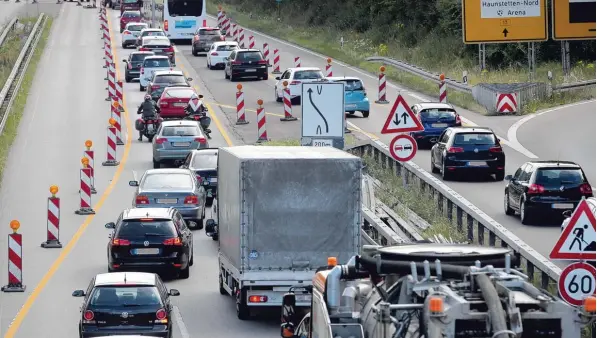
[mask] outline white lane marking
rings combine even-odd
[[[510,127],[507,133],[508,138],[511,144],[512,144],[518,148],[523,150],[531,154],[533,154],[529,151],[518,141],[517,136],[518,129],[525,123],[537,117],[551,112],[576,106],[593,102],[596,100],[589,100],[560,106],[550,109],[529,115],[519,120]],[[530,158],[539,158],[534,155]]]
[[[182,318],[179,308],[176,306],[173,307],[174,318],[176,322],[180,332],[182,338],[189,338],[191,337]]]

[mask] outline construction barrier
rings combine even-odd
[[[108,68],[111,63],[113,63],[113,61],[110,44],[107,42],[105,42],[104,45],[104,54],[105,64],[104,68]]]
[[[23,283],[22,269],[23,265],[22,235],[17,232],[20,227],[20,222],[16,220],[11,220],[10,226],[14,233],[8,235],[8,284],[0,288],[4,292],[25,292],[26,287]]]
[[[445,81],[445,75],[443,74],[442,73],[439,77],[440,81],[439,86],[439,102],[442,103],[446,103],[448,102],[447,95],[447,84]]]
[[[121,163],[116,160],[116,147],[117,149],[116,136],[117,130],[115,126],[116,122],[114,118],[110,118],[109,121],[110,126],[107,129],[107,160],[101,164],[104,166],[117,166]]]
[[[244,49],[245,47],[245,36],[244,29],[239,27],[238,30],[238,39],[239,47]]]
[[[292,115],[292,105],[290,89],[288,87],[288,81],[284,81],[283,83],[284,87],[283,92],[284,117],[280,118],[280,121],[295,121],[298,119]]]
[[[231,37],[232,37],[234,41],[238,42],[237,24],[233,23],[231,23]]]
[[[274,70],[271,72],[274,74],[281,74],[280,67],[280,58],[279,51],[278,49],[274,49],[274,66],[273,64]]]
[[[62,248],[62,245],[59,239],[60,207],[60,198],[55,196],[59,190],[58,186],[52,185],[49,190],[52,196],[48,198],[47,209],[47,237],[45,242],[42,242],[40,246],[43,248]]]
[[[257,142],[264,142],[268,141],[266,125],[266,116],[265,111],[263,107],[263,101],[262,99],[258,99],[257,103],[259,107],[258,106],[257,113],[258,138]]]
[[[109,64],[108,73],[108,88],[107,86],[108,93],[108,97],[104,100],[108,101],[113,100],[117,100],[116,91],[115,76],[116,78],[115,70],[115,66],[114,62]]]
[[[91,140],[86,140],[85,143],[86,150],[84,152],[84,157],[86,157],[87,158],[89,162],[88,166],[90,167],[91,171],[91,192],[92,194],[96,194],[97,192],[95,188],[95,175],[94,166],[95,168],[94,161],[94,152],[91,148],[93,144]]]
[[[80,215],[88,215],[95,214],[95,212],[92,208],[91,203],[91,170],[88,166],[89,162],[87,158],[83,157],[81,161],[83,167],[80,170],[80,188],[79,192],[80,196],[80,204],[79,209],[75,211],[75,214]]]
[[[115,82],[116,86],[115,88],[116,96],[118,100],[118,104],[119,104],[118,108],[120,112],[124,112],[123,106],[124,108],[123,99],[123,93],[124,93],[123,89],[123,85],[122,81],[118,80],[116,81]]]
[[[250,35],[249,38],[249,43],[248,48],[250,49],[254,49],[255,47],[255,37],[252,35]]]
[[[224,30],[226,33],[226,35],[231,36],[230,33],[230,19],[225,15],[223,20]]]
[[[332,65],[332,60],[331,58],[327,58],[326,62],[327,61],[325,69],[325,76],[327,77],[331,77],[333,76]]]
[[[221,7],[219,7],[217,14],[217,26],[221,28],[222,27],[223,15],[224,17],[223,13],[221,9]]]
[[[518,105],[517,98],[517,93],[496,93],[496,112],[503,114],[516,113]]]
[[[115,100],[113,100],[111,107],[111,116],[116,122],[114,126],[116,129],[116,144],[119,145],[124,145],[124,142],[122,140],[122,120],[121,111],[119,103]]]
[[[269,47],[268,43],[263,43],[263,54],[264,58],[268,65],[271,65],[270,56]]]
[[[238,90],[236,94],[236,102],[237,116],[237,120],[236,125],[242,125],[247,124],[250,122],[246,119],[245,110],[244,98],[244,94],[242,91],[243,86],[240,84],[238,84],[237,87]]]
[[[300,57],[295,57],[294,60],[294,67],[297,68],[301,67],[301,61]]]
[[[383,66],[382,65],[379,69],[378,88],[378,98],[375,102],[375,103],[382,104],[388,104],[389,102],[386,98],[386,87],[387,89],[385,70],[387,69]]]

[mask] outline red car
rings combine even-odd
[[[124,11],[120,19],[120,33],[122,33],[125,29],[126,25],[131,22],[141,22],[142,20],[140,11],[136,10],[138,11]]]
[[[197,95],[196,91],[190,87],[166,87],[163,92],[158,102],[160,109],[160,117],[166,119],[179,118],[183,118],[186,116],[185,109],[189,102],[193,94]]]

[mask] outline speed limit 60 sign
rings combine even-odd
[[[590,296],[594,296],[596,292],[596,269],[592,265],[582,262],[579,262],[568,265],[563,271],[558,280],[558,287],[559,293],[563,300],[572,305],[577,306],[581,306],[584,299]]]

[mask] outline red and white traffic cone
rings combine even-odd
[[[301,61],[300,57],[295,57],[294,60],[294,67],[297,68],[301,67]]]
[[[327,58],[326,62],[327,61],[325,69],[325,76],[327,77],[331,77],[333,76],[332,65],[332,60],[331,58]]]
[[[107,160],[102,163],[103,166],[117,166],[121,163],[116,160],[116,156],[117,142],[116,137],[117,130],[115,126],[117,121],[111,117],[109,121],[110,125],[107,129],[108,133],[107,134]]]
[[[119,104],[118,108],[120,112],[124,112],[123,95],[123,82],[119,80],[117,80],[116,83],[115,92],[116,90],[116,96],[118,100],[118,104]]]
[[[17,233],[20,226],[19,220],[11,220],[10,226],[14,233],[8,235],[8,284],[0,288],[4,292],[25,292],[26,287],[23,283],[23,277],[22,273],[23,265],[23,252],[22,248],[23,244],[22,234]]]
[[[46,241],[41,243],[41,248],[62,248],[62,244],[59,240],[60,206],[60,198],[56,196],[58,190],[58,186],[51,186],[50,189],[52,196],[48,198],[47,213],[47,237]]]
[[[84,157],[80,160],[83,166],[80,170],[80,191],[79,189],[80,197],[80,204],[79,209],[75,211],[75,214],[80,215],[88,215],[95,214],[91,204],[91,170],[88,166],[88,159]]]
[[[86,150],[84,152],[84,157],[88,159],[88,166],[91,170],[91,192],[92,194],[96,194],[97,192],[95,188],[95,175],[94,166],[95,168],[94,161],[94,152],[91,148],[93,144],[91,140],[86,140],[85,143]]]
[[[255,37],[252,35],[250,35],[249,38],[249,43],[248,48],[250,49],[254,49],[255,47]]]
[[[268,65],[271,65],[270,56],[269,46],[268,43],[263,43],[263,54],[264,58]]]
[[[274,49],[274,67],[273,65],[274,70],[271,72],[274,74],[279,74],[281,73],[280,68],[280,58],[279,51],[278,49]]]
[[[237,116],[237,120],[236,125],[242,125],[247,124],[250,122],[246,119],[245,110],[244,98],[244,94],[242,91],[243,86],[239,83],[237,86],[238,91],[236,94],[236,100]]]
[[[244,49],[245,47],[245,36],[244,29],[239,27],[238,30],[238,39],[239,47]]]
[[[233,23],[231,23],[231,37],[232,37],[234,41],[238,42],[237,28],[237,24]]]
[[[266,142],[268,141],[266,125],[266,116],[265,111],[262,105],[263,105],[263,100],[259,98],[257,102],[259,106],[257,110],[257,118],[258,134],[258,138],[257,142]]]
[[[382,65],[379,69],[380,71],[378,79],[378,98],[375,102],[375,103],[382,104],[388,104],[389,102],[386,98],[386,76],[384,72],[385,72],[386,68]]]
[[[116,129],[116,144],[119,145],[124,145],[124,142],[122,140],[122,129],[121,124],[122,120],[120,107],[117,101],[115,100],[114,99],[111,108],[111,116],[116,122],[114,126]]]
[[[447,94],[447,84],[445,81],[445,75],[443,74],[441,74],[439,78],[440,79],[439,90],[439,102],[442,103],[448,103]]]
[[[290,90],[288,87],[288,81],[284,81],[283,83],[284,87],[283,92],[284,118],[280,118],[280,121],[295,121],[298,119],[292,115],[292,104],[291,99]]]
[[[115,79],[116,75],[115,70],[115,66],[112,62],[109,67],[108,74],[108,86],[107,88],[108,92],[108,96],[105,101],[116,100],[117,100],[116,91],[116,83]]]

